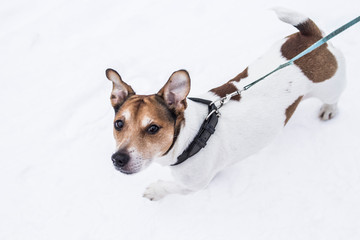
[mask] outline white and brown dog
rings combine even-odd
[[[123,173],[130,174],[138,172],[150,165],[153,160],[165,166],[170,166],[175,180],[174,182],[160,181],[153,183],[145,190],[144,197],[153,200],[158,200],[169,194],[185,194],[205,188],[216,174],[226,167],[258,151],[272,140],[289,120],[301,100],[310,97],[316,97],[323,102],[319,116],[323,120],[329,120],[337,114],[337,103],[345,84],[345,66],[342,54],[328,43],[299,59],[294,64],[273,74],[249,90],[242,92],[240,96],[233,97],[229,103],[221,109],[221,115],[214,134],[209,140],[206,147],[195,155],[179,165],[173,166],[179,156],[193,140],[208,113],[207,105],[186,99],[190,90],[190,77],[186,70],[175,71],[159,92],[153,95],[136,95],[133,89],[123,81],[118,73],[110,68],[106,72],[106,76],[113,84],[111,103],[115,110],[114,135],[116,142],[116,151],[111,158],[115,167]],[[313,21],[301,14],[284,9],[275,9],[276,13],[281,20],[296,27],[300,31],[283,39],[274,45],[271,50],[256,61],[234,78],[222,85],[209,91],[200,97],[212,101],[225,96],[261,77],[307,48],[322,37],[322,33]]]

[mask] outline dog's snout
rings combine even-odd
[[[117,167],[123,167],[128,163],[130,158],[128,154],[127,153],[119,152],[118,152],[114,154],[113,153],[112,158],[113,164]]]

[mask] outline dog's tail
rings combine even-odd
[[[274,8],[273,10],[275,11],[279,19],[283,21],[292,25],[298,29],[302,35],[315,36],[322,36],[322,32],[321,31],[315,23],[309,18],[308,17],[294,11],[284,8]]]

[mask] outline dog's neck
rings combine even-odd
[[[208,109],[207,105],[200,103],[194,102],[188,99],[187,102],[187,107],[184,112],[184,116],[185,120],[180,129],[179,134],[171,150],[165,155],[155,160],[158,163],[164,166],[168,166],[173,164],[177,162],[177,158],[187,147],[192,141],[195,137],[199,130],[204,120],[208,113]],[[200,97],[213,101],[216,97],[213,94],[208,93]]]

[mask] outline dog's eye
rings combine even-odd
[[[147,130],[147,132],[151,134],[155,134],[159,131],[160,127],[156,125],[151,125]]]
[[[123,127],[124,124],[122,120],[118,120],[114,122],[114,126],[117,131],[120,131]]]

